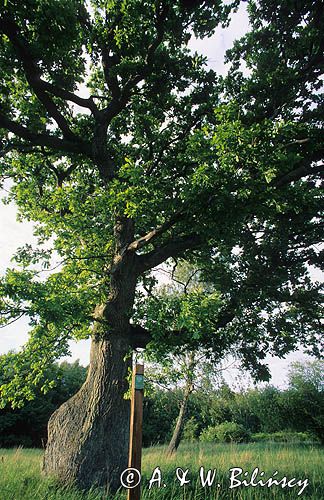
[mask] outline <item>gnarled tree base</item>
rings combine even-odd
[[[127,389],[127,373],[130,361],[124,361],[129,347],[124,339],[112,336],[107,340],[92,341],[90,366],[88,376],[80,391],[58,409],[51,417],[48,428],[48,441],[44,458],[43,469],[45,473],[52,474],[65,483],[73,483],[83,489],[88,489],[93,486],[102,486],[109,487],[111,491],[116,491],[120,486],[120,474],[127,466],[129,435],[129,414],[130,402],[124,399],[124,395]]]

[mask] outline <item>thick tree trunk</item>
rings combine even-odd
[[[131,361],[124,361],[130,346],[123,336],[110,335],[108,340],[93,340],[92,345],[89,371],[86,381],[78,393],[60,407],[51,417],[48,428],[48,442],[44,458],[43,470],[47,473],[56,475],[60,480],[66,483],[74,482],[80,488],[88,489],[92,486],[106,486],[115,492],[120,486],[120,474],[127,466],[129,435],[129,416],[130,402],[124,399],[124,394],[127,389],[126,377]]]
[[[120,473],[127,468],[128,456],[130,401],[123,398],[127,389],[127,377],[131,362],[130,358],[126,359],[131,347],[144,346],[147,341],[145,332],[139,327],[132,327],[129,322],[135,295],[136,282],[139,272],[137,265],[137,256],[131,252],[127,252],[127,246],[134,237],[133,221],[122,217],[116,219],[115,230],[116,246],[114,259],[111,267],[107,302],[97,307],[94,316],[96,320],[94,329],[89,370],[86,381],[78,393],[60,407],[51,417],[48,428],[48,442],[44,458],[44,471],[49,474],[53,474],[66,483],[74,482],[79,488],[88,489],[94,486],[104,486],[115,492],[120,486]]]
[[[187,382],[184,392],[183,400],[182,399],[178,416],[175,428],[167,450],[167,455],[171,455],[176,452],[180,443],[182,435],[183,428],[185,420],[186,413],[189,396],[192,391],[192,382]]]

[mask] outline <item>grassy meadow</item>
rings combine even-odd
[[[245,499],[284,499],[309,498],[319,500],[324,497],[324,482],[322,478],[324,471],[323,448],[316,445],[305,444],[256,443],[235,445],[227,444],[206,444],[193,443],[180,446],[178,453],[172,458],[165,457],[165,447],[152,447],[143,451],[142,499],[162,500]],[[42,477],[40,469],[42,458],[42,450],[17,448],[8,450],[4,449],[0,450],[0,500],[107,500],[111,498],[106,492],[96,490],[85,494],[73,488],[63,488],[55,480]],[[309,482],[302,493],[298,495],[303,485],[294,485],[297,481],[290,483],[291,487],[282,488],[278,485],[269,486],[242,486],[230,489],[230,475],[229,468],[238,467],[249,473],[246,477],[237,475],[237,479],[250,479],[252,471],[258,466],[260,470],[255,482],[261,479],[265,481],[272,476],[279,480],[285,475],[289,481],[293,478],[303,481],[307,478]],[[213,486],[202,488],[198,470],[202,465],[205,470],[205,476],[208,469],[216,470]],[[191,483],[181,487],[176,475],[176,468],[190,469],[186,477]],[[160,468],[162,479],[160,488],[157,487],[157,480],[149,491],[148,485],[153,472],[156,467]],[[125,489],[112,498],[118,500],[126,499]],[[260,476],[260,471],[264,471],[264,477]],[[277,475],[273,476],[274,471],[278,471]],[[158,479],[157,473],[154,477]]]

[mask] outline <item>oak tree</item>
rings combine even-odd
[[[218,25],[226,26],[232,6],[219,0],[192,2],[164,0],[61,0],[0,1],[1,177],[9,180],[10,199],[15,201],[21,218],[34,221],[38,247],[21,247],[15,258],[21,269],[9,269],[1,281],[2,322],[6,324],[26,314],[30,319],[30,339],[19,355],[10,359],[5,368],[11,381],[1,386],[1,398],[14,404],[31,397],[32,387],[42,382],[47,364],[68,351],[68,339],[92,337],[91,359],[87,378],[80,391],[56,411],[49,422],[49,438],[44,460],[44,470],[86,488],[106,484],[117,490],[120,473],[127,465],[129,403],[124,397],[131,348],[144,347],[152,338],[145,325],[132,322],[135,295],[140,283],[148,280],[150,271],[168,259],[183,258],[206,264],[206,273],[216,281],[223,302],[213,313],[214,328],[210,335],[191,335],[187,327],[172,334],[171,323],[165,333],[164,342],[217,346],[217,335],[248,329],[249,341],[242,344],[247,360],[272,349],[282,355],[300,344],[318,353],[317,338],[320,325],[318,284],[309,279],[309,266],[319,265],[321,156],[323,152],[322,101],[319,91],[323,57],[323,13],[319,2],[250,0],[251,32],[235,44],[228,56],[232,68],[224,80],[207,67],[205,58],[189,50],[191,36],[210,37]],[[36,264],[49,268],[53,255],[60,258],[60,266],[47,275],[34,268]]]

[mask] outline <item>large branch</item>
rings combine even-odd
[[[151,333],[146,329],[139,325],[130,325],[130,330],[129,341],[130,345],[134,348],[145,348],[146,346],[152,339]]]
[[[81,153],[91,157],[91,148],[89,144],[82,142],[74,142],[66,139],[62,139],[45,133],[36,133],[29,130],[29,129],[10,119],[0,112],[0,128],[5,129],[35,146],[43,146],[67,153]]]
[[[8,37],[16,51],[16,53],[23,66],[26,78],[31,88],[42,103],[49,114],[56,122],[66,138],[72,140],[78,140],[77,136],[72,132],[66,119],[60,111],[50,95],[50,93],[67,101],[71,101],[80,106],[88,108],[95,114],[98,110],[97,107],[92,99],[83,99],[71,92],[63,89],[58,86],[45,81],[41,77],[41,72],[35,59],[32,55],[28,42],[23,37],[20,32],[17,24],[12,19],[4,18],[0,20],[0,30]]]
[[[157,12],[156,19],[156,37],[148,47],[145,60],[142,66],[138,68],[137,73],[133,77],[132,75],[122,88],[118,81],[117,76],[112,74],[111,69],[120,62],[120,58],[116,54],[113,56],[109,56],[109,49],[106,45],[102,49],[102,56],[103,68],[106,82],[111,92],[113,97],[111,101],[104,111],[104,114],[107,124],[121,111],[125,108],[131,97],[133,89],[152,71],[155,53],[157,49],[163,40],[165,29],[165,24],[169,8],[162,0],[160,8]]]
[[[170,219],[154,229],[150,231],[145,235],[139,238],[128,245],[127,250],[130,251],[134,251],[138,250],[146,245],[159,236],[163,234],[175,224],[183,217],[184,213],[183,211],[179,211],[173,215]]]
[[[153,268],[167,260],[168,258],[181,256],[185,251],[192,249],[197,248],[202,244],[202,240],[200,236],[196,234],[191,234],[170,241],[148,253],[138,256],[137,260],[138,264],[139,274],[141,274]]]
[[[186,214],[188,204],[185,205],[179,210],[172,215],[169,220],[166,221],[162,224],[153,229],[146,234],[140,237],[132,242],[128,245],[127,250],[133,252],[139,250],[145,246],[153,240],[162,235],[169,229],[173,227],[176,223],[182,220]],[[207,205],[211,203],[215,195],[210,195],[207,200]],[[196,201],[199,203],[199,200]]]
[[[87,98],[83,98],[69,91],[58,86],[40,79],[40,83],[43,88],[57,97],[59,97],[67,101],[71,101],[81,107],[86,108],[93,112],[94,117],[99,112],[98,108],[94,101],[92,97]]]
[[[281,187],[283,186],[299,180],[306,176],[322,174],[323,176],[324,171],[324,167],[323,163],[319,165],[312,166],[308,164],[303,164],[289,172],[278,178],[276,178],[270,183],[276,187]]]

